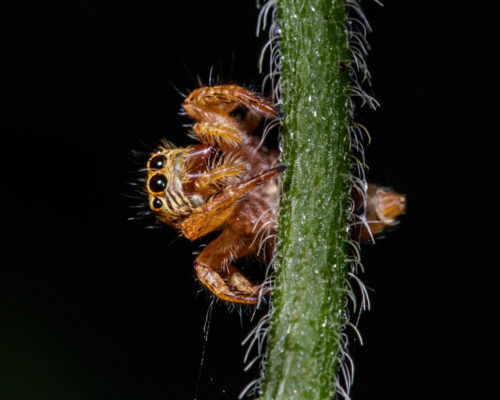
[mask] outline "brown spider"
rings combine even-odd
[[[221,231],[220,235],[207,245],[196,258],[195,268],[198,278],[217,298],[234,303],[258,304],[260,287],[253,284],[233,265],[234,261],[248,255],[257,255],[269,260],[275,247],[277,206],[279,193],[278,177],[287,167],[279,162],[279,152],[262,145],[262,139],[254,134],[261,124],[263,118],[272,119],[280,117],[282,113],[266,100],[234,84],[199,88],[191,93],[184,101],[183,110],[196,121],[192,128],[194,134],[202,143],[182,148],[176,148],[166,143],[154,152],[148,162],[147,190],[151,209],[156,213],[158,219],[179,229],[186,238],[195,240],[215,231]],[[393,210],[381,223],[383,227],[402,211],[402,202],[397,206]],[[372,215],[376,206],[385,205],[382,201],[367,201],[365,214]],[[361,230],[360,238],[366,239],[369,235],[362,235],[366,227]]]
[[[183,107],[187,114],[197,121],[192,128],[194,133],[202,143],[184,148],[175,148],[166,144],[155,152],[148,162],[147,188],[151,210],[155,211],[159,220],[180,229],[186,238],[194,240],[214,231],[222,231],[220,235],[205,247],[196,260],[195,269],[199,280],[220,299],[236,303],[257,304],[259,296],[259,287],[254,285],[232,265],[232,261],[257,252],[261,243],[256,236],[266,230],[266,236],[272,238],[276,231],[275,225],[278,196],[277,176],[287,168],[278,161],[279,153],[259,145],[261,139],[252,134],[260,125],[262,118],[277,118],[281,112],[264,99],[238,86],[226,85],[200,88],[194,91],[185,99]],[[261,255],[270,257],[274,244],[271,238],[266,246],[261,246]]]

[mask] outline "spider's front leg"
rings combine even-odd
[[[245,141],[248,132],[231,115],[231,113],[241,107],[248,109],[252,114],[269,118],[275,118],[281,115],[280,111],[266,100],[236,85],[220,85],[222,86],[204,87],[200,88],[192,92],[185,100],[183,105],[184,111],[198,122],[192,126],[196,135],[204,142],[219,146],[232,148]]]
[[[227,187],[209,201],[195,209],[181,225],[181,230],[185,237],[191,240],[195,240],[219,228],[232,215],[235,202],[247,193],[275,177],[286,169],[286,165],[283,164],[265,171],[261,174],[245,180],[235,185]]]
[[[247,236],[242,230],[235,229],[234,224],[223,230],[224,231],[201,252],[196,261],[195,269],[199,280],[204,285],[216,296],[220,299],[226,301],[243,304],[257,304],[259,299],[259,286],[254,285],[230,263],[231,261],[242,257],[249,253],[252,249],[249,247],[251,238]]]
[[[201,252],[196,261],[195,269],[199,280],[215,295],[222,300],[245,304],[257,304],[259,297],[259,287],[254,285],[249,281],[233,266],[231,262],[253,252],[258,243],[255,239],[254,225],[248,226],[247,218],[238,214],[241,209],[241,203],[235,203],[250,191],[272,179],[285,170],[286,165],[281,165],[232,186],[227,187],[210,201],[199,207],[182,223],[181,230],[188,239],[194,240],[223,226],[222,233]]]

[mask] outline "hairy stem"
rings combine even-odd
[[[350,82],[348,69],[349,55],[345,0],[278,0],[278,19],[281,29],[282,76],[283,90],[283,161],[289,166],[283,178],[283,195],[280,206],[279,231],[279,254],[273,298],[273,309],[261,399],[283,400],[298,399],[329,399],[335,394],[337,369],[342,349],[342,332],[344,327],[348,269],[347,260],[349,181],[350,168],[349,145],[350,106],[349,97]]]

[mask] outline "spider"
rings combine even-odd
[[[257,304],[263,292],[259,286],[251,283],[234,265],[235,261],[251,254],[269,260],[275,247],[277,207],[279,194],[278,179],[287,167],[279,162],[279,151],[265,146],[257,133],[264,119],[276,119],[282,116],[281,111],[265,99],[237,85],[222,85],[197,88],[186,97],[182,106],[185,113],[196,121],[192,127],[192,135],[202,143],[182,148],[176,148],[166,142],[153,153],[147,163],[147,189],[150,207],[160,221],[176,228],[188,239],[193,241],[215,231],[220,231],[219,235],[205,247],[197,257],[194,266],[199,281],[220,299],[233,303],[248,304]],[[366,202],[366,215],[372,215],[368,211],[383,202]],[[383,223],[399,214],[392,212]]]
[[[195,270],[199,281],[219,298],[233,303],[256,304],[259,298],[259,287],[253,284],[233,265],[234,261],[248,255],[259,253],[263,257],[270,257],[273,251],[278,197],[278,177],[287,167],[279,163],[279,151],[266,148],[254,133],[260,125],[263,118],[271,119],[280,117],[281,112],[269,102],[247,90],[235,85],[224,85],[200,88],[190,93],[183,103],[183,110],[197,122],[192,127],[193,133],[202,143],[182,148],[175,148],[167,143],[157,149],[148,161],[147,190],[149,194],[149,204],[159,220],[175,227],[189,240],[195,240],[213,231],[221,231],[220,235],[205,247],[196,259]],[[269,238],[263,246],[259,236]]]

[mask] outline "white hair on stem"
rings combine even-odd
[[[356,192],[362,200],[365,210],[368,187],[365,174],[366,168],[363,144],[366,138],[369,144],[371,139],[367,129],[362,125],[353,121],[355,108],[367,106],[375,110],[379,105],[378,101],[364,90],[365,85],[370,86],[370,74],[365,59],[370,49],[367,36],[371,31],[370,25],[357,0],[346,0],[350,61],[349,71],[351,80],[349,101],[351,121],[350,132],[350,146],[353,163],[352,172],[348,177],[352,193]],[[350,391],[354,378],[354,363],[348,352],[348,336],[345,331],[347,327],[351,328],[362,345],[363,341],[357,326],[361,312],[370,309],[370,301],[367,289],[357,274],[359,269],[363,270],[361,259],[359,242],[349,238],[346,243],[350,250],[348,280],[346,298],[344,331],[339,339],[339,360],[332,360],[332,365],[337,365],[336,390],[337,396],[350,400]],[[271,93],[272,101],[278,105],[282,105],[281,58],[280,38],[281,32],[277,19],[277,0],[267,0],[262,4],[257,2],[260,9],[257,25],[257,36],[263,31],[268,31],[268,39],[262,50],[258,65],[260,73],[267,71],[263,78],[262,93]],[[247,396],[258,397],[265,361],[264,347],[266,343],[272,309],[272,297],[269,304],[269,311],[258,322],[242,343],[247,349],[244,359],[246,372],[255,365],[260,365],[261,378],[250,381],[237,398],[242,399]],[[259,297],[268,292],[273,282],[273,275],[277,255],[275,251],[271,258],[267,262],[266,277],[261,286]],[[361,224],[370,232],[369,223],[364,215],[356,215],[355,204],[352,199],[349,203],[349,230]],[[259,254],[268,239],[276,241],[277,237],[269,232],[276,226],[263,226],[255,237],[260,239]],[[262,144],[270,130],[281,125],[281,120],[274,120],[264,128]],[[357,316],[356,323],[350,323],[349,306]],[[356,292],[359,292],[361,302],[358,307]],[[355,282],[358,290],[353,289],[351,282]],[[282,138],[280,134],[279,142],[281,151]],[[374,0],[377,4],[382,5],[379,1]],[[256,351],[256,356],[250,357]],[[355,97],[360,101],[354,102]]]

